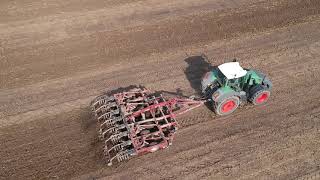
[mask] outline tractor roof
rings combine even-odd
[[[218,66],[219,70],[228,78],[226,79],[233,79],[245,76],[247,72],[247,71],[242,68],[239,64],[238,62],[229,62]]]

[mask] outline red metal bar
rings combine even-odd
[[[181,115],[187,112],[203,105],[207,101],[205,100],[200,100],[184,99],[176,99],[176,103],[178,106],[182,106],[182,109],[179,110],[173,113],[177,114],[175,115]]]

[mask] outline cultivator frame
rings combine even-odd
[[[104,152],[108,165],[111,166],[115,160],[118,162],[128,159],[132,156],[144,154],[166,148],[171,145],[175,133],[178,128],[178,124],[175,119],[177,115],[180,115],[188,111],[204,104],[206,100],[186,98],[166,98],[161,94],[153,93],[144,88],[133,88],[131,90],[110,95],[102,95],[93,100],[91,104],[92,110],[96,117],[99,123],[99,131],[100,137],[104,142]]]

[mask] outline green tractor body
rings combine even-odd
[[[215,68],[211,71],[205,74],[202,80],[202,92],[204,95],[204,97],[212,101],[213,107],[216,113],[220,115],[224,115],[232,113],[241,103],[245,103],[249,101],[255,105],[259,105],[266,102],[270,96],[270,92],[272,87],[271,81],[263,74],[255,70],[244,69],[240,66],[238,62],[230,62],[221,65]]]

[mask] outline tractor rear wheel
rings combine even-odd
[[[221,115],[226,115],[230,114],[235,111],[238,107],[240,103],[240,102],[239,98],[235,96],[231,96],[226,98],[220,102],[215,103],[215,110],[216,114]]]
[[[271,94],[269,89],[261,85],[257,85],[253,87],[250,91],[250,96],[249,101],[255,105],[259,105],[263,104],[267,102],[270,96],[270,94]]]

